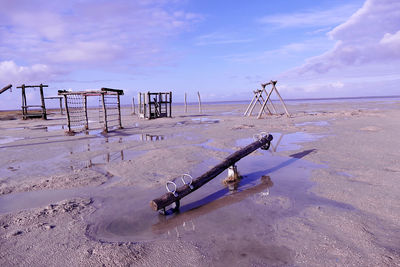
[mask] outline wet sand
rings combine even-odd
[[[55,113],[50,115],[48,120],[8,120],[15,115],[9,112],[0,121],[0,266],[21,265],[77,266],[88,265],[188,266],[330,266],[334,265],[391,266],[400,265],[400,143],[396,139],[400,130],[400,104],[399,100],[366,101],[288,103],[292,117],[272,116],[258,120],[253,117],[241,117],[247,105],[204,105],[202,114],[198,114],[196,106],[189,106],[189,112],[185,114],[183,106],[173,106],[173,117],[147,121],[131,115],[129,109],[123,109],[123,128],[102,136],[99,123],[91,122],[89,134],[65,135],[65,117]],[[251,142],[253,135],[261,132],[270,132],[275,137],[269,151],[259,150],[238,162],[238,169],[243,178],[236,189],[231,191],[221,183],[228,173],[223,173],[208,184],[181,200],[181,213],[165,216],[159,215],[150,209],[149,201],[165,193],[165,181],[174,180],[179,184],[179,177],[186,172],[197,177],[235,151]],[[98,114],[92,109],[89,120],[98,121]]]

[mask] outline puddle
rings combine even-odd
[[[145,153],[145,151],[138,151],[126,149],[125,150],[121,150],[117,151],[109,152],[102,153],[99,155],[94,156],[87,160],[83,160],[79,159],[80,160],[71,159],[70,168],[72,169],[91,168],[96,166],[100,166],[104,167],[109,163],[113,163],[125,161],[130,160],[141,155]]]
[[[274,156],[265,151],[259,156],[248,156],[237,163],[238,170],[244,177],[235,191],[231,191],[222,185],[221,180],[227,176],[226,171],[198,190],[182,199],[180,213],[168,216],[162,216],[151,210],[148,203],[152,198],[160,196],[165,193],[165,189],[151,190],[140,195],[125,197],[121,195],[118,199],[106,197],[100,200],[102,208],[90,220],[91,225],[88,234],[93,238],[105,241],[144,241],[148,240],[176,238],[204,243],[205,246],[209,246],[211,237],[229,235],[247,236],[264,243],[269,231],[264,226],[286,216],[294,216],[310,205],[330,205],[347,209],[351,209],[352,207],[316,196],[307,192],[313,184],[308,178],[312,170],[321,166],[305,161],[303,157],[314,151],[306,150],[287,157]],[[196,177],[202,173],[198,171],[192,176]],[[208,170],[210,167],[203,166],[202,171]],[[114,209],[115,205],[119,206],[118,211]]]
[[[20,140],[25,139],[20,137],[5,136],[1,136],[0,139],[0,144],[6,144],[14,142]]]
[[[225,265],[240,262],[246,266],[251,264],[251,258],[264,259],[266,253],[274,253],[268,256],[288,263],[292,252],[276,246],[274,242],[274,228],[269,226],[286,217],[296,216],[307,207],[314,205],[325,205],[352,210],[351,206],[319,197],[307,191],[314,185],[309,179],[312,170],[322,167],[302,159],[314,150],[304,150],[286,157],[278,156],[267,151],[258,150],[259,153],[250,155],[237,162],[238,170],[243,178],[234,190],[230,190],[220,182],[228,175],[226,171],[201,188],[181,200],[181,212],[166,217],[158,214],[150,209],[149,201],[164,194],[165,186],[145,190],[134,187],[109,187],[103,186],[56,190],[46,190],[11,194],[0,196],[0,213],[40,206],[72,197],[92,197],[97,211],[86,219],[88,224],[87,234],[91,239],[116,242],[133,242],[155,240],[181,240],[196,244],[204,250],[210,253],[209,258]],[[126,149],[107,151],[97,141],[118,142],[125,139],[145,141],[157,141],[164,140],[165,136],[135,134],[128,136],[108,136],[104,139],[100,138],[77,140],[64,148],[59,157],[42,162],[47,165],[53,162],[59,162],[54,168],[59,169],[61,164],[73,167],[99,168],[99,172],[105,172],[105,165],[115,162],[120,162],[137,156],[146,152]],[[274,138],[271,148],[277,151],[300,149],[298,143],[315,140],[321,136],[300,132],[289,134],[272,133]],[[191,175],[196,178],[216,164],[215,160],[208,159],[202,164],[191,170]],[[74,160],[74,153],[95,152],[88,160]],[[243,146],[253,142],[252,138],[237,140],[238,145]],[[217,149],[209,145],[213,140],[198,145],[210,149]],[[112,183],[114,176],[107,184]],[[250,257],[242,257],[243,253]],[[226,246],[227,242],[233,246]],[[271,263],[269,257],[266,262]]]
[[[273,135],[273,139],[271,143],[270,149],[268,151],[272,153],[275,152],[286,151],[297,150],[301,148],[301,143],[314,141],[318,139],[323,137],[322,135],[310,134],[306,132],[296,132],[294,133],[285,134],[279,133],[270,133]],[[237,146],[243,147],[255,141],[251,138],[247,138],[245,139],[241,139],[237,141]]]
[[[211,261],[218,260],[223,265],[237,262],[236,255],[243,253],[253,255],[254,250],[258,251],[258,246],[263,246],[262,253],[253,256],[258,259],[263,257],[268,249],[274,248],[274,255],[279,258],[288,256],[291,252],[274,246],[274,227],[269,227],[286,217],[297,216],[304,209],[310,206],[330,206],[353,210],[352,206],[347,205],[320,197],[308,192],[313,185],[309,178],[312,169],[322,167],[302,159],[306,154],[313,153],[311,149],[285,157],[274,156],[266,151],[258,156],[248,156],[237,163],[238,170],[244,177],[240,182],[236,190],[232,191],[222,185],[221,180],[227,176],[226,171],[198,190],[182,199],[180,213],[167,216],[159,215],[150,209],[149,204],[150,200],[165,193],[165,187],[130,195],[106,196],[95,198],[95,204],[99,208],[92,217],[88,219],[89,226],[86,235],[96,240],[116,242],[132,242],[156,240],[179,240],[196,244],[205,251],[212,252],[209,256]],[[225,257],[226,252],[233,257]],[[203,166],[202,171],[210,169]],[[192,176],[197,177],[201,171]],[[250,265],[246,260],[244,266]]]
[[[313,185],[309,178],[312,170],[322,167],[302,159],[314,150],[305,150],[286,157],[277,156],[266,151],[259,150],[258,155],[250,155],[237,162],[238,170],[243,177],[235,190],[230,190],[220,182],[228,175],[226,171],[201,188],[181,200],[181,212],[166,217],[158,214],[150,209],[149,201],[164,194],[166,187],[153,188],[142,190],[132,187],[110,187],[100,186],[96,187],[76,188],[68,190],[48,190],[10,194],[0,197],[0,213],[43,205],[73,197],[92,197],[97,211],[86,219],[88,224],[87,234],[91,239],[116,242],[133,242],[155,240],[181,240],[194,243],[209,253],[210,260],[221,262],[221,265],[240,263],[246,266],[250,265],[252,258],[261,259],[268,263],[273,259],[278,262],[288,262],[292,252],[274,244],[274,228],[269,226],[286,217],[296,216],[304,209],[313,205],[325,205],[352,210],[352,206],[322,198],[308,192]],[[95,155],[82,164],[88,167],[103,169],[104,164],[126,160],[131,156],[137,156],[137,151],[118,150]],[[286,135],[274,134],[275,149],[298,149],[296,143],[315,140],[318,136],[300,132]],[[215,165],[215,161],[209,159],[190,172],[193,177],[197,177]],[[70,154],[84,152],[87,148],[87,143],[80,143],[81,147],[74,146]],[[237,140],[239,145],[245,145],[253,141],[250,139]],[[199,145],[207,146],[212,140]],[[227,242],[233,246],[226,246]],[[93,149],[98,149],[95,144]],[[249,257],[240,256],[245,254]]]
[[[326,126],[330,124],[326,121],[313,121],[311,122],[306,122],[300,123],[296,123],[295,126],[306,126],[310,125],[315,126]]]
[[[203,148],[211,150],[221,152],[225,152],[232,153],[235,151],[231,149],[216,148],[218,147],[216,147],[208,145],[214,141],[213,139],[210,139],[203,143],[197,144],[195,145],[198,146],[199,146]]]
[[[59,130],[66,130],[67,128],[67,126],[65,125],[53,125],[51,126],[47,126],[47,131],[49,132]]]
[[[202,118],[192,118],[191,120],[196,122],[210,124],[219,123],[220,120],[218,119]]]

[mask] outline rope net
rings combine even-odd
[[[120,111],[118,107],[118,97],[117,95],[113,95],[109,94],[111,95],[104,95],[104,104],[106,111],[106,116],[107,124],[108,128],[118,128],[120,124]],[[102,99],[101,95],[99,98],[99,119],[100,123],[104,123],[104,117],[105,119],[104,113]]]
[[[81,131],[85,130],[86,120],[85,116],[86,112],[85,101],[85,96],[81,94],[68,94],[67,96],[66,94],[69,117],[69,122],[71,129],[71,131],[73,127],[73,131]]]

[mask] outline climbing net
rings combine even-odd
[[[100,123],[104,123],[105,118],[107,122],[107,126],[111,128],[115,128],[119,126],[120,124],[120,111],[118,99],[118,95],[113,94],[115,95],[107,94],[109,95],[100,96],[99,99],[99,119]],[[104,105],[106,113],[106,116],[104,116],[103,100],[104,98]]]
[[[67,105],[69,125],[74,132],[78,131],[82,131],[86,129],[87,127],[86,115],[87,109],[86,105],[85,96],[81,94],[69,94],[65,96]]]
[[[120,95],[123,95],[123,90],[107,88],[101,88],[101,90],[85,91],[72,92],[64,90],[59,90],[57,94],[63,95],[65,100],[68,123],[68,132],[73,134],[73,133],[89,129],[87,97],[92,96],[99,96],[99,121],[103,126],[103,131],[108,132],[109,128],[113,128],[117,127],[122,128],[121,118]]]

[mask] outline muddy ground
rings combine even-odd
[[[201,115],[193,105],[186,114],[182,106],[173,106],[173,117],[148,121],[139,119],[128,109],[123,110],[123,129],[118,129],[107,134],[101,134],[97,110],[90,110],[90,132],[66,136],[65,117],[53,112],[47,120],[22,120],[10,112],[1,116],[0,129],[0,266],[22,265],[74,266],[91,265],[187,266],[330,266],[334,265],[391,266],[400,265],[400,143],[397,139],[399,131],[400,102],[396,100],[366,101],[289,103],[290,119],[284,115],[269,116],[258,120],[254,117],[242,117],[246,105],[205,105]],[[195,178],[241,147],[252,142],[253,135],[261,132],[270,132],[275,137],[269,151],[259,150],[238,162],[238,169],[243,178],[235,190],[229,190],[220,182],[227,176],[225,172],[202,188],[182,200],[180,213],[166,216],[159,215],[150,209],[149,201],[165,193],[165,181],[174,180],[179,186],[181,174],[188,173]]]

